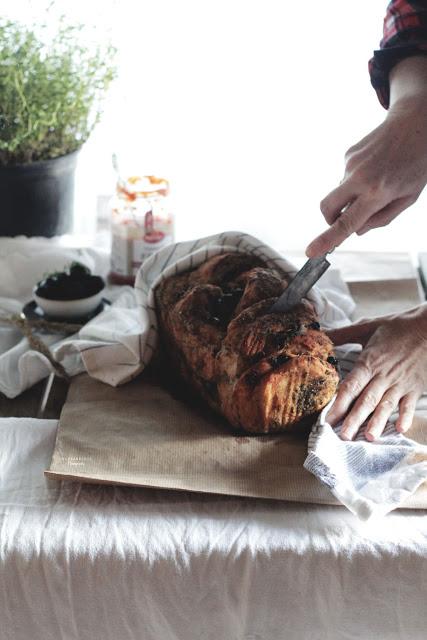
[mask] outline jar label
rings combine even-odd
[[[126,277],[134,277],[138,270],[144,260],[157,251],[172,243],[174,240],[172,217],[166,219],[155,216],[155,218],[150,210],[144,217],[144,224],[136,226],[132,225],[114,225],[112,231],[111,262],[111,271],[118,275]]]

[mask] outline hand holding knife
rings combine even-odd
[[[307,294],[329,267],[331,263],[327,260],[326,256],[333,252],[335,248],[334,246],[331,250],[318,257],[309,258],[290,283],[286,289],[279,298],[272,306],[269,311],[272,313],[286,313],[293,307],[301,302],[301,301]],[[352,203],[350,201],[341,211],[340,216],[345,213]]]

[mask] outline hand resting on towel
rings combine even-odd
[[[360,343],[364,347],[353,369],[342,382],[338,390],[337,398],[327,417],[328,422],[334,425],[345,417],[341,431],[341,438],[350,440],[354,437],[364,422],[368,419],[365,437],[369,440],[374,440],[381,435],[390,416],[398,408],[399,414],[395,428],[402,433],[411,426],[417,400],[427,388],[427,303],[401,314],[385,316],[368,320],[362,320],[354,324],[327,332],[335,345],[350,343]]]

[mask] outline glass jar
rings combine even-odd
[[[111,201],[111,260],[110,281],[117,284],[133,284],[138,270],[144,260],[158,250],[174,242],[174,219],[170,208],[169,185],[167,180],[153,176],[133,176],[124,180],[119,178],[116,189],[116,194]]]

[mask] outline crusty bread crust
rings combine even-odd
[[[193,271],[168,278],[156,288],[156,298],[161,334],[168,356],[179,373],[215,410],[223,414],[232,425],[251,433],[270,433],[304,427],[312,423],[320,411],[334,395],[339,379],[331,341],[321,329],[314,309],[308,301],[304,301],[287,314],[268,313],[271,306],[288,284],[275,270],[266,267],[259,259],[247,254],[229,253],[215,256]]]

